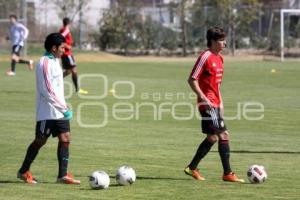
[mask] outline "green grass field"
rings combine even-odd
[[[10,200],[57,199],[207,199],[237,200],[246,199],[260,200],[281,199],[299,199],[300,192],[300,172],[299,168],[300,158],[299,132],[300,128],[300,84],[299,80],[300,68],[298,62],[225,62],[225,74],[222,87],[223,98],[225,105],[225,116],[237,119],[225,121],[231,134],[231,159],[232,167],[239,176],[246,179],[246,172],[249,165],[254,164],[264,165],[268,173],[268,180],[261,185],[226,183],[221,180],[222,169],[216,145],[200,165],[201,171],[207,180],[198,182],[185,175],[182,169],[187,165],[204,136],[199,130],[200,125],[196,115],[192,113],[189,105],[194,105],[194,99],[190,98],[191,91],[186,81],[194,62],[131,62],[79,63],[80,75],[94,74],[103,75],[98,77],[82,77],[81,86],[89,91],[88,97],[103,95],[103,99],[83,98],[73,94],[68,100],[73,109],[75,116],[71,123],[72,137],[69,170],[83,182],[80,186],[55,184],[57,172],[56,147],[58,139],[50,137],[30,169],[41,183],[33,186],[25,184],[16,178],[16,173],[22,162],[27,147],[34,137],[35,115],[35,82],[34,73],[21,66],[17,66],[17,77],[5,77],[7,63],[1,62],[0,90],[1,94],[0,103],[1,107],[0,118],[1,123],[0,146],[0,199]],[[117,186],[113,177],[118,167],[125,164],[132,166],[136,171],[138,178],[132,186],[125,187]],[[96,170],[104,170],[112,177],[110,187],[106,190],[90,190],[87,176]],[[258,103],[264,106],[264,112],[242,114],[247,103]],[[263,114],[263,120],[247,120],[246,117],[257,117]],[[109,91],[115,86],[115,96],[131,98],[125,99],[116,98]],[[176,120],[174,116],[178,118],[193,118],[188,120]],[[105,86],[103,77],[107,77],[107,87]],[[271,69],[276,69],[276,73],[271,73]],[[85,127],[98,125],[103,127]],[[69,76],[66,81],[71,83]],[[257,105],[249,107],[256,109]],[[70,89],[66,87],[66,94]]]

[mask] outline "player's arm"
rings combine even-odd
[[[70,32],[70,31],[67,27],[65,30],[61,32],[61,35],[66,38],[66,37]],[[71,48],[72,50],[72,46],[69,44],[65,43],[65,48],[70,50]]]
[[[68,50],[72,49],[72,46],[65,43],[64,47],[67,49],[70,49]]]
[[[44,62],[44,63],[41,70],[37,76],[37,84],[38,92],[52,105],[63,114],[68,111],[68,109],[67,105],[63,102],[59,101],[58,95],[57,95],[53,89],[53,84],[51,81],[52,77],[52,73],[50,68],[47,63],[48,62]]]
[[[198,80],[194,78],[191,75],[188,80],[188,82],[191,88],[196,94],[199,99],[200,99],[201,103],[207,107],[207,109],[210,109],[212,105],[208,98],[205,95],[199,86],[198,81]]]
[[[7,32],[6,36],[6,40],[10,40],[11,36],[11,31],[10,28]]]
[[[24,40],[28,38],[29,32],[28,28],[22,24],[19,24],[19,28],[22,34],[22,40]]]
[[[224,115],[224,106],[223,101],[220,90],[219,93],[219,95],[221,103],[220,101],[220,113],[223,118]]]
[[[202,105],[205,105],[206,109],[210,109],[212,105],[212,104],[208,98],[206,96],[201,89],[199,85],[199,80],[201,76],[201,75],[206,67],[209,54],[207,53],[205,53],[200,56],[199,56],[189,77],[188,82],[191,88],[196,94]]]

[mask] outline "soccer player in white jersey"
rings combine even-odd
[[[15,71],[16,65],[16,63],[25,64],[26,64],[31,71],[33,68],[33,60],[25,60],[21,58],[20,57],[20,52],[24,44],[25,39],[27,39],[29,32],[29,30],[22,24],[18,22],[17,21],[17,16],[13,14],[9,16],[11,26],[10,26],[9,30],[9,34],[7,38],[11,41],[12,48],[11,57],[11,69],[10,69],[5,73],[9,76],[13,76],[17,73]]]
[[[64,96],[64,92],[63,73],[61,68],[59,59],[64,52],[65,39],[60,33],[53,33],[47,36],[44,45],[47,52],[40,59],[40,60],[36,67],[36,121],[35,138],[29,146],[23,163],[16,176],[27,183],[34,184],[38,181],[34,178],[29,170],[32,163],[36,157],[40,149],[47,141],[50,135],[53,137],[58,137],[58,142],[57,155],[59,168],[57,180],[58,183],[71,184],[80,184],[80,180],[75,180],[71,174],[67,172],[69,156],[70,132],[70,125],[69,121],[72,117],[72,111],[67,106]]]

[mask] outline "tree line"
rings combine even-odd
[[[77,47],[82,48],[84,43],[88,43],[93,40],[93,48],[96,44],[101,50],[126,54],[138,54],[177,55],[185,56],[192,53],[198,53],[199,49],[206,48],[205,37],[206,31],[209,27],[216,26],[220,26],[224,28],[228,35],[227,40],[228,50],[234,55],[237,48],[253,47],[268,50],[279,50],[280,33],[279,24],[279,13],[273,10],[272,5],[265,4],[260,0],[175,0],[171,1],[167,4],[159,3],[164,1],[154,0],[152,5],[143,0],[110,0],[110,4],[109,8],[99,13],[100,21],[96,32],[87,28],[86,24],[85,14],[89,12],[91,0],[53,0],[52,3],[56,6],[56,11],[60,18],[68,17],[75,21],[72,31],[75,41]],[[24,14],[24,4],[25,0],[14,0],[8,1],[4,0],[0,0],[0,17],[5,20],[10,13],[15,13],[21,18]],[[296,21],[286,35],[291,36],[286,39],[287,48],[293,48],[300,42],[296,40],[300,34],[300,25]],[[163,11],[176,18],[175,26],[166,26],[163,20]],[[150,14],[145,12],[145,8],[150,8],[155,9]],[[0,31],[1,35],[5,34],[8,28],[3,27]],[[293,20],[286,20],[286,25],[290,27]],[[31,31],[31,33],[38,33],[44,38],[43,32]],[[30,18],[27,8],[27,19],[34,19],[34,16]],[[43,6],[48,1],[41,1]],[[298,22],[300,16],[295,16]],[[38,27],[32,26],[33,30]],[[49,30],[47,28],[39,30]],[[156,14],[156,18],[152,16]]]
[[[159,21],[153,19],[150,15],[146,16],[142,14],[143,1],[127,0],[116,0],[111,3],[110,7],[103,15],[100,24],[99,34],[96,35],[96,40],[101,50],[117,49],[127,55],[131,50],[135,50],[143,54],[147,54],[153,50],[159,55],[162,49],[173,51],[179,48],[182,55],[186,56],[189,50],[198,47],[204,47],[206,29],[212,26],[221,26],[228,32],[228,43],[233,55],[237,46],[241,45],[239,41],[241,37],[247,37],[251,38],[255,37],[251,25],[257,19],[259,9],[261,5],[258,0],[202,0],[192,1],[188,0],[172,1],[166,5],[156,5],[156,7],[163,6],[167,7],[172,13],[180,18],[179,26],[177,30],[165,26]]]

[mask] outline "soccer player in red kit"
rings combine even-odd
[[[80,89],[78,81],[78,77],[76,64],[72,53],[72,49],[73,41],[72,36],[70,30],[70,26],[71,22],[69,18],[64,18],[63,21],[63,26],[59,31],[63,36],[65,39],[66,43],[65,47],[65,51],[62,57],[61,58],[62,62],[62,66],[64,70],[63,76],[65,77],[66,76],[70,74],[72,74],[72,80],[74,84],[75,88],[75,91],[80,93],[82,94],[86,94],[88,93],[86,90]]]
[[[198,106],[202,119],[202,131],[206,136],[206,137],[199,146],[191,162],[184,170],[186,174],[191,176],[197,180],[206,180],[200,173],[197,167],[199,163],[206,155],[210,150],[214,143],[218,141],[218,149],[224,171],[222,178],[224,181],[235,182],[244,182],[244,179],[239,179],[231,169],[229,157],[230,157],[229,134],[223,119],[223,104],[220,90],[223,74],[223,57],[219,54],[226,45],[226,34],[222,28],[218,27],[213,27],[208,30],[206,36],[208,49],[201,53],[195,64],[188,80],[188,82],[192,90],[196,93],[197,97]]]

